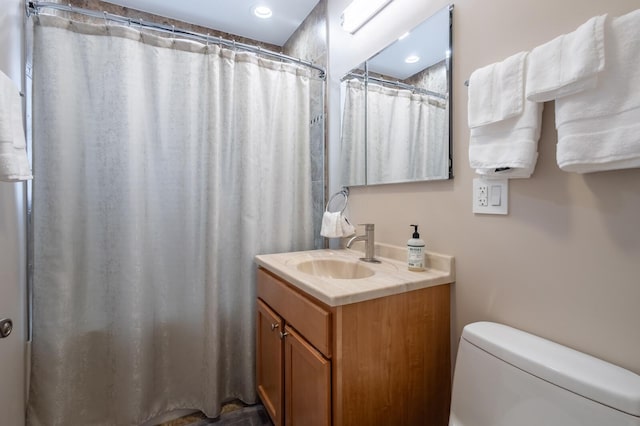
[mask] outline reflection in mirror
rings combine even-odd
[[[447,179],[452,177],[450,130],[450,94],[451,44],[450,29],[452,6],[447,6],[354,70],[343,78],[342,87],[343,100],[341,150],[342,180],[344,185],[367,185],[403,182]]]
[[[341,150],[340,155],[342,167],[342,175],[341,182],[346,186],[366,185],[366,151],[365,147],[366,123],[366,91],[365,84],[366,80],[365,63],[351,71],[343,81],[341,85],[342,124],[341,139]]]

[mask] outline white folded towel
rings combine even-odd
[[[323,215],[321,230],[321,236],[329,238],[335,238],[346,237],[355,234],[355,229],[341,212],[333,212],[325,211]]]
[[[556,126],[558,131],[557,160],[559,167],[566,171],[584,173],[627,168],[640,167],[640,89],[640,17],[640,8],[626,15],[605,21],[605,44],[606,68],[599,74],[597,88],[556,100]]]
[[[26,147],[22,115],[22,103],[19,92],[9,77],[0,71],[0,180],[11,182],[33,179],[26,152]]]
[[[474,71],[470,77],[468,93],[468,122],[470,129],[501,121],[522,114],[524,106],[524,70],[527,52],[520,52],[508,58],[501,62],[489,65]]]
[[[572,32],[558,37],[532,50],[528,58],[526,82],[526,98],[531,101],[544,102],[566,96],[596,87],[598,75],[605,67],[605,44],[604,25],[607,15],[602,15],[590,19]]]
[[[472,78],[477,72],[472,75],[469,86],[469,125],[470,129],[469,158],[470,165],[479,174],[487,176],[500,176],[510,178],[528,178],[533,172],[537,159],[537,146],[540,135],[541,116],[543,105],[525,100],[523,83],[525,79],[527,58],[527,52],[521,52],[494,66],[493,70],[509,68],[510,72],[499,72],[495,75],[502,75],[506,80],[500,84],[491,83],[482,89],[471,90],[475,85],[482,84],[482,80]],[[508,118],[495,121],[479,126],[474,126],[473,122],[479,123],[479,120],[472,120],[472,115],[477,118],[483,104],[486,110],[491,110],[491,105],[503,105],[511,103],[511,112],[517,111],[515,105],[521,105],[520,112],[516,114],[500,114]],[[485,102],[474,97],[479,94]],[[500,101],[504,97],[504,102]]]
[[[471,129],[471,135],[469,147],[469,158],[470,166],[475,169],[477,174],[488,176],[500,176],[508,178],[527,178],[531,176],[534,170],[538,155],[537,150],[541,124],[543,104],[525,100],[523,114],[497,123]]]

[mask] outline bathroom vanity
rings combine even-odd
[[[447,425],[451,386],[450,353],[450,283],[454,282],[452,257],[428,253],[426,272],[410,272],[399,258],[405,251],[391,246],[376,245],[381,264],[367,264],[357,259],[363,254],[353,250],[320,250],[257,256],[257,391],[275,425],[311,426],[316,425]]]

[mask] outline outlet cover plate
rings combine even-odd
[[[497,179],[489,178],[473,178],[473,213],[484,214],[493,214],[508,215],[508,179],[501,178]]]

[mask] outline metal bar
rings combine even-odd
[[[421,94],[440,98],[441,99],[447,99],[447,96],[439,93],[408,84],[398,81],[394,81],[377,77],[367,76],[367,81],[374,82],[392,86],[397,87]],[[349,77],[359,79],[365,79],[364,75],[353,73],[349,73],[344,77]]]
[[[199,41],[208,44],[212,41],[211,35],[194,32],[184,29],[176,28],[175,26],[145,21],[141,19],[136,20],[118,15],[102,12],[62,4],[47,2],[29,1],[26,7],[26,13],[28,17],[34,14],[39,14],[41,9],[50,9],[70,12],[127,25],[136,25],[142,28],[148,29],[181,37],[181,38]],[[308,61],[293,57],[256,46],[225,39],[218,37],[214,37],[215,42],[226,47],[236,49],[240,49],[261,55],[293,63],[313,69],[319,72],[319,78],[324,80],[326,77],[325,69]]]
[[[27,342],[31,342],[33,338],[34,296],[33,288],[34,268],[34,234],[33,211],[33,184],[36,174],[34,170],[34,179],[26,181],[26,227],[27,239],[26,243],[27,261],[27,269],[26,273],[27,287],[26,291],[27,303],[26,309],[27,323]],[[26,120],[25,131],[28,158],[33,170],[34,159],[33,155],[32,124],[32,52],[30,48],[25,47],[25,76],[24,80],[25,104],[25,118]],[[26,47],[30,44],[26,42]]]

